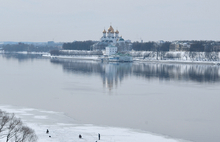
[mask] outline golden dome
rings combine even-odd
[[[112,26],[110,26],[108,30],[108,32],[112,32],[113,31],[114,33],[114,30]]]
[[[115,33],[118,34],[119,32],[117,29]]]
[[[106,30],[104,29],[103,33],[106,33]]]

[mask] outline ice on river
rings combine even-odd
[[[97,142],[153,142],[187,142],[183,140],[178,140],[146,132],[135,130],[123,128],[110,127],[106,126],[98,126],[87,124],[81,124],[71,118],[67,117],[64,113],[49,111],[45,111],[36,109],[24,108],[12,106],[0,106],[0,110],[6,111],[10,113],[15,113],[17,117],[20,117],[25,124],[33,129],[34,129],[38,137],[38,142]],[[98,132],[101,136],[101,140],[98,140]],[[82,139],[79,139],[79,134],[82,134]],[[49,134],[45,134],[47,129],[49,130]]]

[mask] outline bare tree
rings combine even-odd
[[[22,121],[14,116],[14,114],[11,114],[10,120],[11,120],[8,125],[8,129],[7,127],[8,130],[6,138],[6,142],[7,142],[17,134],[21,128],[23,123],[22,122]]]
[[[35,134],[34,130],[26,126],[22,126],[20,130],[19,128],[18,134],[17,132],[15,136],[15,141],[18,142],[36,142],[37,140],[37,136]]]
[[[5,112],[0,110],[0,139],[4,138],[6,135],[7,128],[7,124],[10,122],[10,118],[8,114]]]
[[[37,137],[33,129],[32,129],[28,127],[23,125],[22,121],[18,118],[16,118],[14,114],[7,113],[3,111],[0,110],[0,139],[5,139],[6,142],[12,141],[19,142],[35,142],[37,141]]]

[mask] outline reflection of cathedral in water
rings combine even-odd
[[[129,76],[134,77],[144,78],[146,80],[172,81],[181,82],[185,82],[208,83],[220,83],[220,66],[216,65],[181,64],[157,63],[158,64],[145,62],[145,63],[136,62],[130,63],[102,63],[95,61],[91,61],[68,59],[61,59],[57,58],[55,59],[50,59],[51,63],[62,67],[64,72],[72,74],[89,75],[97,75],[101,77],[100,85],[101,83],[110,90],[115,87],[126,78]],[[40,55],[34,55],[30,54],[26,55],[20,54],[2,54],[1,57],[10,60],[18,60],[19,62],[31,60],[36,60],[40,59],[46,60]]]
[[[138,62],[130,63],[102,63],[94,61],[85,61],[65,59],[51,59],[51,62],[55,64],[61,64],[65,72],[77,74],[77,73],[82,74],[88,75],[93,74],[97,74],[101,76],[103,84],[106,87],[110,90],[118,85],[125,78],[129,75],[144,78],[150,80],[158,79],[161,81],[168,81],[172,80],[181,82],[186,81],[204,83],[209,82],[210,83],[220,82],[220,66],[206,65],[184,64],[165,64],[143,63],[136,63]]]
[[[103,68],[105,72],[106,73],[102,74],[103,84],[105,86],[111,90],[114,87],[112,86],[116,86],[116,88],[119,81],[121,82],[124,77],[131,73],[131,71],[132,63],[108,63],[110,64],[105,64],[104,63]]]
[[[62,64],[65,72],[77,73],[89,75],[90,74],[97,74],[101,75],[103,86],[109,89],[110,91],[114,86],[116,87],[127,75],[131,74],[131,71],[132,63],[102,63],[94,61],[82,61],[78,60],[62,59],[51,59],[51,62],[55,64]]]

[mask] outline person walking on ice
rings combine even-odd
[[[80,140],[82,137],[81,133],[79,136]]]

